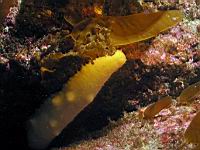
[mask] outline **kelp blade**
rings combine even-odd
[[[114,55],[110,56],[99,57],[92,62],[94,63],[90,63],[82,67],[82,69],[69,80],[60,92],[59,92],[51,99],[47,100],[36,113],[33,118],[29,122],[29,127],[28,135],[30,146],[35,149],[42,149],[46,148],[51,140],[57,136],[74,118],[77,115],[91,102],[102,87],[112,74],[112,73],[116,71],[126,62],[126,58],[122,51],[116,51]]]
[[[187,103],[191,103],[194,99],[196,96],[200,95],[200,81],[197,81],[199,82],[193,84],[189,86],[181,92],[180,96],[177,98],[178,102],[182,104]]]
[[[147,39],[148,39],[157,35],[161,32],[175,25],[181,21],[183,15],[181,11],[177,10],[170,10],[168,11],[163,11],[152,13],[143,13],[135,14],[127,16],[109,17],[106,19],[109,23],[109,27],[111,31],[110,37],[111,45],[116,46],[125,45],[140,41]]]
[[[195,144],[200,144],[200,112],[198,112],[191,122],[189,126],[186,130],[184,135],[187,141]]]
[[[164,97],[156,102],[146,107],[146,109],[144,111],[144,117],[145,119],[149,119],[155,117],[155,115],[156,115],[162,110],[170,106],[172,102],[172,98],[171,96],[167,96],[165,97]]]

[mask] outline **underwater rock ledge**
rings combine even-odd
[[[66,147],[75,142],[75,143],[81,140],[87,140],[88,135],[105,127],[112,120],[116,120],[123,116],[124,111],[130,111],[137,110],[138,108],[146,106],[151,103],[156,101],[162,97],[168,95],[175,97],[179,95],[183,88],[179,83],[173,83],[174,80],[181,75],[188,81],[186,82],[192,83],[199,80],[200,70],[198,67],[197,72],[198,76],[194,76],[191,72],[183,67],[178,66],[174,65],[169,65],[147,66],[143,64],[140,60],[128,60],[121,69],[114,73],[101,90],[97,95],[92,103],[88,106],[79,114],[75,118],[62,132],[62,133],[51,142],[49,148],[57,147],[58,148],[62,147]],[[164,83],[169,84],[168,92],[164,93],[159,93],[160,88]],[[137,80],[133,77],[139,76],[142,79]],[[136,99],[138,102],[135,104]]]

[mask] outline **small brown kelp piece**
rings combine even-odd
[[[151,104],[145,108],[144,109],[142,113],[143,113],[143,118],[148,119],[155,117],[155,115],[156,115],[162,110],[169,107],[171,105],[172,101],[172,100],[171,96],[168,96],[164,97],[156,102],[152,104]]]
[[[196,96],[200,95],[200,81],[196,83],[191,85],[182,91],[182,92],[178,98],[177,97],[178,102],[182,104],[187,103],[191,103],[194,99]]]
[[[181,21],[182,19],[182,12],[178,10],[171,10],[167,11],[162,11],[151,13],[140,13],[127,16],[107,16],[85,20],[75,26],[73,31],[72,34],[76,40],[80,43],[80,42],[85,43],[90,35],[94,35],[96,31],[95,30],[97,26],[99,26],[107,28],[108,30],[107,29],[108,34],[106,34],[105,33],[106,39],[108,35],[110,45],[115,46],[125,45],[144,40],[148,39],[157,35],[161,32],[175,25]]]
[[[198,112],[191,122],[189,126],[186,130],[184,134],[185,137],[188,143],[189,142],[195,144],[200,144],[200,112]]]
[[[106,81],[109,79],[113,72],[117,71],[126,61],[125,55],[120,51],[116,51],[114,55],[110,56],[99,57],[92,62],[94,63],[89,63],[81,68],[81,70],[69,79],[69,80],[60,92],[59,92],[50,99],[47,100],[36,113],[33,117],[29,122],[28,130],[28,134],[29,142],[31,147],[37,149],[42,149],[46,148],[53,138],[54,138],[82,111],[87,105],[91,103]]]

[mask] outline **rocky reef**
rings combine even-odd
[[[123,0],[119,1],[115,0],[106,1],[98,0],[93,1],[85,0],[61,0],[57,1],[49,0],[41,1],[37,0],[11,1],[7,2],[3,0],[0,4],[0,24],[0,103],[0,134],[3,144],[8,148],[32,149],[27,137],[29,130],[28,122],[36,113],[40,113],[41,106],[56,97],[77,76],[86,65],[91,64],[95,65],[96,60],[106,57],[113,57],[117,50],[124,54],[127,59],[123,66],[112,72],[110,76],[101,87],[89,103],[70,123],[65,125],[63,130],[50,141],[48,148],[79,149],[152,149],[160,148],[179,149],[193,149],[196,143],[187,145],[182,140],[184,133],[192,119],[199,110],[199,96],[194,94],[196,101],[190,101],[191,105],[179,104],[178,98],[183,90],[200,81],[200,6],[198,0],[182,0],[178,1],[168,0],[149,1]],[[139,110],[165,97],[170,95],[173,100],[171,105],[154,116],[149,120],[138,118]],[[91,84],[91,92],[96,74],[91,76],[81,79],[79,84],[75,82],[76,89],[84,86],[83,80]],[[97,76],[103,74],[103,68],[97,71]],[[113,63],[106,63],[107,68]]]

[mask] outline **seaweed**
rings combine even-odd
[[[71,78],[69,80],[60,92],[55,95],[49,100],[45,102],[35,114],[33,118],[29,122],[29,128],[28,133],[30,145],[33,148],[45,148],[53,138],[59,134],[63,129],[67,125],[94,99],[96,95],[104,84],[109,78],[112,74],[112,73],[116,71],[126,62],[126,58],[122,51],[118,51],[112,56],[106,56],[98,58],[92,63],[86,64],[88,65],[83,66],[81,70]]]
[[[167,96],[162,98],[161,99],[154,103],[153,103],[150,105],[144,108],[144,110],[142,114],[143,115],[142,117],[146,119],[149,119],[155,117],[155,115],[156,115],[162,110],[165,108],[169,107],[171,105],[172,101],[172,97],[171,96]]]
[[[110,34],[109,41],[112,46],[116,46],[125,45],[141,41],[148,39],[157,35],[161,32],[175,25],[181,21],[183,16],[182,17],[182,12],[178,10],[172,10],[168,11],[161,11],[153,13],[140,13],[127,16],[106,16],[95,18],[93,18],[87,19],[74,26],[74,28],[72,32],[73,37],[75,38],[77,42],[82,43],[84,43],[90,33],[92,35],[97,25],[105,27],[108,29],[108,33]]]
[[[194,99],[196,96],[200,95],[200,81],[196,83],[189,86],[185,89],[182,91],[180,95],[177,99],[178,102],[183,104],[184,103],[191,103]]]
[[[198,112],[191,122],[189,126],[186,130],[184,134],[185,137],[188,143],[189,142],[196,144],[200,144],[200,112]]]

